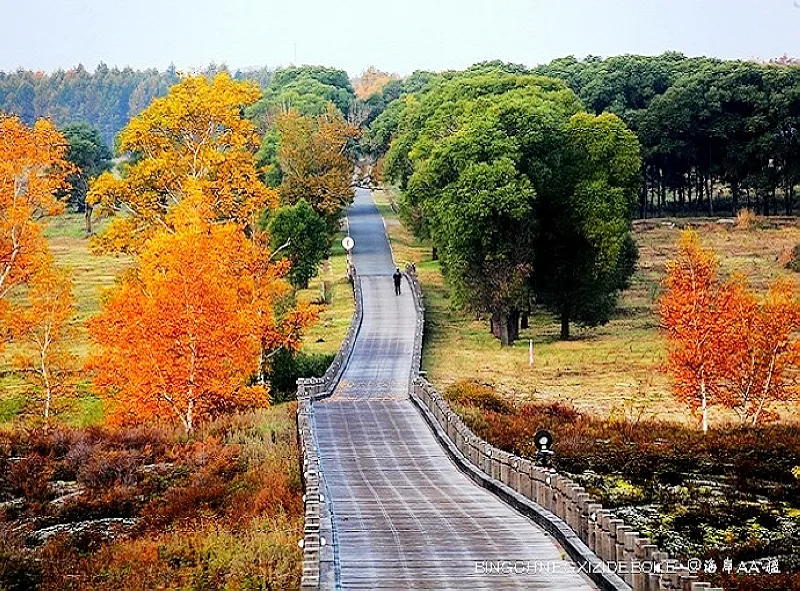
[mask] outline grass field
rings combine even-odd
[[[352,286],[346,275],[347,264],[345,252],[340,242],[344,235],[340,235],[335,238],[330,258],[318,275],[309,282],[309,289],[298,291],[298,301],[312,301],[321,299],[320,283],[325,280],[328,303],[319,320],[307,333],[303,350],[310,354],[331,354],[337,352],[350,324],[354,307]]]
[[[78,372],[89,351],[89,338],[85,327],[87,319],[99,312],[103,290],[113,285],[115,278],[133,263],[130,257],[99,256],[90,252],[84,229],[83,214],[68,214],[49,221],[45,233],[57,265],[70,270],[77,310],[73,322],[77,330],[70,349],[79,359]],[[337,237],[329,262],[315,279],[310,282],[309,289],[298,292],[298,300],[311,301],[320,298],[320,281],[325,280],[329,304],[323,312],[318,323],[310,329],[303,349],[310,353],[336,353],[350,323],[353,310],[352,290],[346,276],[346,257],[340,243],[341,237]],[[12,422],[27,411],[38,412],[31,401],[30,387],[12,367],[13,356],[21,350],[13,343],[9,343],[0,355],[0,425]],[[59,408],[59,418],[69,426],[80,427],[98,423],[103,419],[102,403],[91,392],[88,380],[83,380],[79,387],[78,398]]]
[[[559,326],[553,318],[543,314],[531,317],[531,329],[522,331],[516,345],[503,349],[489,333],[487,322],[470,317],[452,305],[437,262],[431,261],[431,249],[418,242],[398,220],[391,205],[396,194],[389,189],[373,192],[378,207],[387,220],[387,228],[397,262],[416,262],[425,295],[427,316],[423,366],[432,382],[442,388],[462,378],[475,378],[495,385],[504,396],[517,400],[544,400],[571,403],[581,412],[632,419],[654,418],[693,422],[685,407],[673,400],[665,367],[664,341],[659,333],[656,306],[666,261],[674,256],[681,227],[675,222],[660,220],[637,225],[635,232],[640,251],[640,260],[630,288],[622,297],[619,311],[608,325],[591,329],[574,328],[572,340],[558,341]],[[800,240],[800,225],[787,223],[744,230],[727,223],[684,220],[695,225],[704,243],[718,252],[723,273],[742,272],[748,277],[753,287],[763,293],[771,280],[780,274],[794,274],[782,268],[781,262]],[[797,407],[783,406],[782,417],[797,418]],[[711,420],[727,420],[729,416],[713,409]],[[533,341],[534,363],[529,367],[529,341]]]

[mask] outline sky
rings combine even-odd
[[[461,69],[479,61],[498,59],[532,66],[561,56],[612,55],[631,53],[654,55],[671,49],[692,56],[769,59],[783,55],[800,56],[800,0],[391,0],[278,0],[136,0],[124,3],[111,0],[0,0],[2,31],[0,38],[0,70],[30,69],[48,72],[81,64],[92,71],[101,61],[110,66],[163,69],[172,64],[184,72],[213,63],[226,63],[231,69],[296,64],[316,64],[340,67],[354,76],[370,65],[402,75],[417,70]]]

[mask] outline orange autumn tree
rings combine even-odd
[[[0,315],[8,306],[8,296],[17,287],[25,284],[37,269],[48,264],[47,245],[41,234],[40,220],[45,217],[63,213],[64,205],[55,195],[67,187],[66,177],[72,169],[65,159],[68,147],[67,141],[47,120],[40,120],[30,129],[17,118],[0,115]]]
[[[722,379],[721,396],[722,403],[736,412],[742,425],[749,424],[753,426],[778,417],[773,404],[796,398],[798,393],[798,368],[800,364],[800,341],[797,336],[800,329],[800,302],[794,282],[779,277],[771,285],[768,293],[762,302],[758,302],[755,297],[749,294],[742,298],[729,330],[728,337],[735,345],[726,365],[726,372]]]
[[[277,208],[279,194],[261,184],[254,156],[259,143],[251,123],[242,117],[243,107],[257,100],[259,92],[252,84],[235,82],[223,73],[210,82],[202,77],[185,78],[128,125],[121,135],[121,148],[134,156],[119,178],[109,174],[96,179],[87,198],[104,214],[115,216],[111,226],[96,240],[95,248],[138,254],[139,266],[125,277],[109,295],[99,316],[91,324],[90,332],[97,348],[90,365],[95,371],[95,382],[118,421],[138,421],[152,417],[180,423],[188,433],[200,422],[225,411],[268,403],[268,390],[265,377],[271,355],[279,348],[297,349],[304,329],[318,317],[316,307],[292,305],[285,262],[272,262],[267,239],[257,224],[265,209]]]
[[[374,94],[381,92],[386,84],[399,78],[396,74],[392,74],[378,70],[375,66],[369,66],[354,82],[354,91],[357,97],[362,100],[366,100]]]
[[[681,234],[677,258],[667,263],[667,274],[664,280],[665,293],[659,302],[661,322],[666,335],[669,368],[673,376],[673,389],[676,397],[689,405],[693,411],[701,414],[703,431],[708,432],[708,412],[710,407],[721,403],[721,385],[727,370],[727,364],[736,347],[730,328],[734,323],[737,311],[744,307],[743,300],[747,295],[742,280],[721,281],[718,274],[718,261],[713,252],[702,247],[695,231],[687,230]]]
[[[252,380],[259,372],[264,346],[298,348],[302,331],[317,316],[313,308],[300,308],[279,319],[274,312],[275,302],[289,292],[284,263],[271,263],[265,253],[233,223],[216,224],[202,215],[203,207],[188,200],[166,219],[176,231],[156,233],[142,249],[138,267],[122,279],[108,295],[100,314],[89,322],[89,332],[98,349],[89,364],[95,373],[95,385],[108,403],[113,421],[122,422],[146,421],[152,418],[180,424],[189,433],[200,423],[224,412],[269,404],[266,384]]]
[[[46,427],[49,423],[54,402],[71,394],[75,388],[74,371],[78,360],[70,351],[70,339],[75,335],[75,329],[70,323],[75,314],[75,303],[72,291],[72,283],[67,272],[53,267],[51,257],[45,256],[46,262],[35,270],[29,280],[23,296],[11,306],[9,317],[9,327],[15,341],[23,344],[25,352],[15,355],[14,365],[23,372],[34,388],[33,394],[40,393],[43,400],[42,417]]]
[[[279,191],[284,203],[294,204],[304,198],[327,223],[331,234],[335,233],[341,213],[353,200],[353,188],[354,156],[352,148],[353,141],[358,138],[359,130],[346,122],[331,104],[325,114],[315,117],[303,115],[293,108],[276,119],[275,125],[280,137],[277,157],[283,176]]]
[[[95,248],[115,252],[138,252],[157,230],[174,231],[167,218],[173,208],[187,198],[197,198],[210,210],[217,221],[230,221],[249,231],[254,229],[263,210],[278,207],[278,194],[261,183],[253,155],[260,145],[254,125],[242,116],[244,108],[260,99],[260,92],[254,83],[234,81],[223,72],[209,82],[204,76],[187,77],[171,88],[166,96],[158,99],[130,122],[120,135],[120,152],[131,154],[131,160],[123,166],[121,176],[109,172],[102,175],[91,184],[87,199],[100,216],[114,217],[110,227],[94,241]]]

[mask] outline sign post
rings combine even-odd
[[[342,239],[342,245],[347,254],[347,274],[348,278],[352,279],[352,269],[351,252],[355,245],[355,243],[352,237],[348,235]]]

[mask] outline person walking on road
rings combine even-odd
[[[402,275],[398,267],[393,275],[395,292],[396,296],[401,295],[401,287]]]

